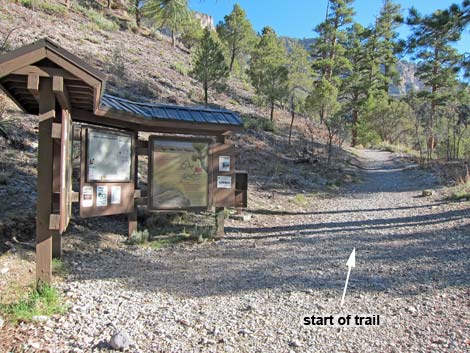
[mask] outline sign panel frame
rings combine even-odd
[[[83,125],[81,131],[80,190],[80,217],[84,218],[122,214],[130,214],[135,212],[135,204],[134,195],[135,191],[136,169],[135,132],[131,131],[114,129],[98,126]],[[127,135],[131,137],[131,161],[130,180],[125,182],[109,181],[111,182],[95,181],[88,182],[87,178],[88,174],[87,162],[88,158],[88,130],[104,132],[111,134]],[[112,202],[112,186],[120,186],[120,203]],[[103,193],[106,187],[106,201]],[[91,201],[90,198],[90,188],[91,190]],[[87,199],[84,198],[86,193]],[[97,194],[100,190],[100,195]]]
[[[149,137],[148,148],[148,202],[148,210],[153,211],[165,211],[170,212],[174,211],[177,212],[182,210],[201,211],[209,210],[212,205],[211,194],[211,173],[212,169],[211,146],[214,140],[207,138],[195,138],[189,137],[167,136],[153,135]],[[196,206],[174,207],[156,207],[154,203],[154,187],[153,183],[154,177],[154,165],[155,153],[154,142],[156,141],[182,142],[191,143],[202,143],[207,144],[207,161],[208,165],[207,176],[207,194],[206,198],[207,202],[207,206]]]

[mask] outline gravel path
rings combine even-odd
[[[227,221],[227,238],[220,241],[189,246],[184,244],[158,251],[142,247],[117,246],[101,248],[94,252],[71,253],[64,259],[72,265],[72,273],[61,286],[72,306],[69,315],[51,319],[42,326],[23,326],[30,337],[29,344],[56,352],[109,351],[107,342],[114,331],[125,329],[134,342],[133,352],[470,352],[470,244],[469,237],[470,223],[468,203],[444,203],[438,192],[430,197],[418,197],[424,188],[437,188],[432,176],[399,159],[392,153],[363,150],[363,181],[348,188],[334,198],[319,199],[301,212],[280,211],[275,206],[277,195],[273,199],[273,208],[268,210],[253,210],[254,218],[249,222]],[[382,326],[347,328],[302,326],[304,315],[381,314]],[[345,305],[339,306],[347,270],[345,263],[353,248],[356,248],[356,267],[352,270]]]

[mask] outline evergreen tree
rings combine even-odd
[[[274,118],[274,111],[275,103],[286,97],[288,92],[288,80],[287,55],[285,46],[281,43],[273,29],[269,27],[263,28],[260,40],[252,54],[250,62],[249,75],[256,92],[266,100],[270,107],[270,118],[272,122]]]
[[[227,77],[228,73],[228,67],[224,56],[223,47],[220,41],[215,33],[206,28],[194,56],[192,75],[203,85],[205,106],[208,106],[208,89],[212,87],[217,83]]]
[[[431,160],[436,143],[435,127],[438,110],[439,105],[444,104],[450,97],[451,90],[457,83],[457,75],[461,67],[462,57],[452,45],[460,39],[461,35],[461,30],[458,25],[460,16],[458,8],[452,7],[448,10],[437,10],[433,14],[426,16],[421,16],[416,9],[411,8],[407,22],[412,28],[412,34],[409,40],[409,48],[414,51],[415,58],[418,62],[417,77],[430,89],[420,93],[430,101],[430,112],[426,127],[427,143],[428,147],[427,152],[427,159]]]
[[[347,35],[346,31],[346,27],[352,23],[352,18],[354,11],[351,5],[354,0],[330,0],[325,21],[318,25],[315,30],[318,36],[312,48],[311,56],[313,60],[312,65],[318,80],[314,83],[314,89],[309,99],[309,104],[320,117],[320,122],[325,124],[328,131],[328,165],[331,161],[332,145],[335,135],[344,129],[340,127],[344,121],[336,113],[336,105],[332,105],[327,96],[328,92],[336,92],[336,96],[340,97],[339,90],[341,80],[350,68],[350,62],[346,56],[344,44]],[[319,97],[322,98],[319,102],[312,102]],[[328,91],[322,92],[325,88]]]
[[[378,58],[379,69],[378,67],[377,89],[388,95],[389,86],[398,79],[398,73],[396,66],[398,59],[395,52],[399,51],[399,46],[397,40],[398,35],[397,30],[398,26],[403,23],[403,19],[400,13],[400,5],[394,3],[390,0],[385,0],[376,23],[373,34],[376,39],[377,48],[376,49],[376,54]]]
[[[147,0],[143,8],[143,14],[151,20],[155,24],[157,28],[168,28],[171,33],[173,47],[176,47],[176,36],[182,32],[184,27],[191,19],[191,13],[188,7],[188,0]]]
[[[253,44],[256,35],[250,22],[246,16],[245,12],[239,4],[235,4],[231,13],[225,16],[223,22],[220,22],[217,26],[217,31],[221,40],[227,45],[230,57],[229,71],[232,71],[234,62],[239,55],[248,51]]]
[[[359,115],[363,109],[366,101],[369,96],[371,88],[371,81],[365,78],[370,77],[372,72],[376,72],[377,68],[364,48],[367,47],[367,41],[371,38],[372,30],[364,28],[361,24],[356,23],[347,30],[347,39],[345,43],[346,55],[350,64],[348,73],[342,80],[341,88],[342,96],[351,115],[351,144],[353,147],[357,145],[358,141]]]
[[[311,65],[309,61],[309,54],[302,45],[294,42],[290,47],[291,50],[288,56],[288,75],[289,83],[288,87],[289,91],[289,99],[291,115],[291,121],[289,131],[289,145],[291,141],[292,130],[296,113],[300,113],[304,110],[306,97],[307,97],[312,88],[313,78],[313,70],[311,69]]]

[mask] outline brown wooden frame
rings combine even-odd
[[[134,174],[136,162],[135,143],[135,134],[132,132],[122,130],[110,129],[92,126],[82,126],[81,139],[81,157],[80,164],[81,168],[80,177],[80,217],[84,218],[120,214],[130,214],[135,212],[135,203],[134,199],[135,189],[135,183],[136,177]],[[87,151],[87,143],[88,139],[87,134],[87,129],[98,130],[126,133],[132,137],[131,152],[131,180],[127,182],[110,182],[96,181],[88,182],[86,178],[88,173],[87,166],[86,168],[88,158]],[[110,203],[106,206],[96,206],[96,188],[99,186],[106,186],[110,188],[113,186],[121,186],[121,204],[112,204]],[[83,207],[83,186],[91,186],[93,189],[93,202],[91,207]],[[110,194],[108,194],[108,201],[110,197]]]

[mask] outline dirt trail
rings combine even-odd
[[[466,352],[470,347],[469,321],[470,254],[468,203],[445,203],[438,193],[426,198],[418,197],[423,189],[437,186],[433,177],[391,153],[363,150],[361,156],[363,163],[363,182],[347,188],[334,198],[319,198],[300,211],[276,208],[276,202],[287,196],[274,196],[270,209],[251,209],[255,217],[249,222],[228,221],[226,239],[199,245],[181,245],[160,251],[139,247],[108,247],[97,252],[69,253],[65,260],[71,264],[73,273],[62,286],[73,304],[69,316],[51,320],[43,332],[46,346],[55,351],[89,351],[92,347],[106,351],[106,341],[115,328],[126,329],[136,344],[135,351],[152,352],[269,352],[399,352]],[[300,322],[304,316],[339,314],[380,314],[384,320],[382,326],[339,330],[331,327],[303,327]],[[345,306],[340,309],[339,304],[346,274],[345,263],[353,247],[357,251],[356,266],[352,271]]]

